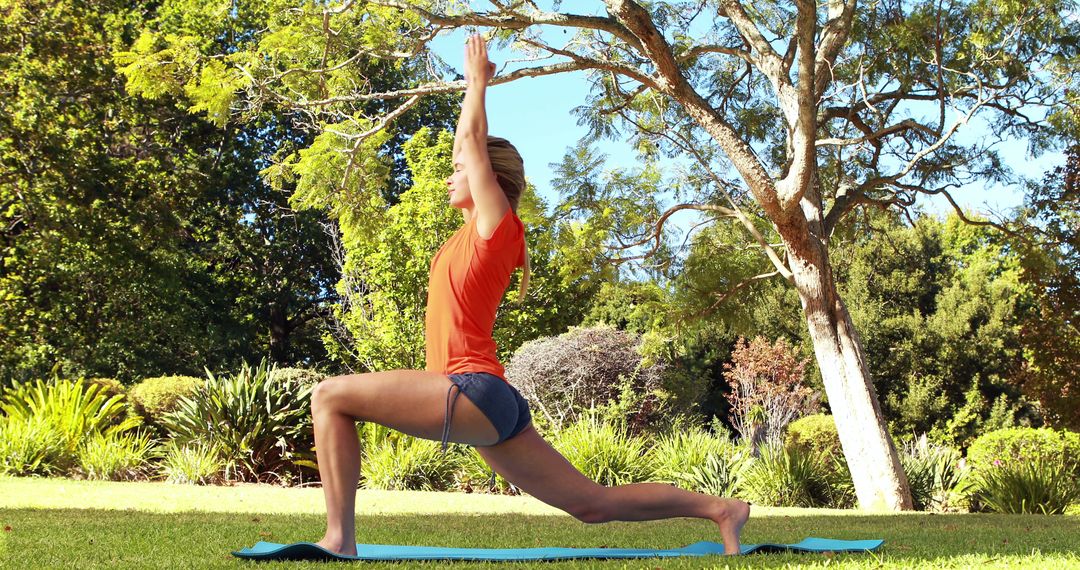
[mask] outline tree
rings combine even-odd
[[[108,376],[128,380],[165,373],[202,373],[206,365],[217,370],[269,352],[278,363],[315,362],[324,359],[320,337],[312,332],[333,276],[320,225],[313,214],[282,215],[288,195],[260,180],[260,163],[281,145],[309,143],[281,122],[265,116],[241,127],[220,128],[178,106],[176,98],[165,93],[154,100],[129,97],[110,55],[129,44],[150,15],[127,3],[107,1],[88,6],[78,3],[12,3],[0,22],[0,53],[6,64],[0,91],[12,95],[0,101],[0,256],[5,260],[0,271],[0,367],[5,381],[44,375],[56,364],[68,375]]]
[[[1022,344],[1027,356],[1027,372],[1024,383],[1025,392],[1040,402],[1048,424],[1074,430],[1080,429],[1080,145],[1073,145],[1067,154],[1066,164],[1049,172],[1041,182],[1028,185],[1025,208],[1020,215],[1022,220],[1032,220],[1042,228],[1035,242],[1021,241],[1015,245],[1021,253],[1023,269],[1021,281],[1036,290],[1036,306],[1031,317],[1023,323]]]
[[[299,112],[325,116],[330,109],[349,122],[340,181],[349,182],[364,142],[427,95],[460,91],[464,84],[445,77],[426,45],[443,30],[473,26],[494,28],[494,39],[553,62],[502,72],[492,83],[587,69],[595,87],[586,112],[597,135],[614,135],[628,126],[644,155],[690,156],[700,164],[691,174],[712,184],[712,197],[677,205],[660,214],[636,246],[657,240],[665,221],[678,211],[694,209],[741,223],[775,268],[755,280],[781,275],[797,292],[861,505],[865,508],[911,509],[910,493],[882,415],[858,334],[837,288],[829,257],[829,238],[843,216],[868,204],[908,208],[919,194],[949,195],[949,189],[973,180],[1000,179],[1005,173],[992,148],[995,140],[1010,136],[1030,136],[1043,146],[1054,142],[1026,109],[1052,109],[1064,96],[1059,79],[1077,81],[1057,56],[1058,38],[1075,36],[1076,22],[1065,19],[1070,3],[1058,0],[1023,3],[983,0],[945,4],[926,2],[859,5],[855,0],[830,0],[820,12],[815,2],[745,4],[739,1],[638,3],[627,0],[605,0],[605,16],[541,10],[535,2],[495,3],[491,12],[446,8],[441,3],[376,0],[365,3],[346,2],[302,10],[321,14],[322,24],[289,30],[311,55],[334,52],[334,58],[278,59],[269,38],[282,42],[279,30],[270,30],[259,47],[192,66],[234,78],[227,91],[246,90],[250,99],[277,97]],[[351,59],[365,54],[403,63],[425,60],[432,64],[423,84],[382,92],[371,82],[357,80]],[[986,143],[963,144],[954,136],[977,115],[993,125]],[[742,197],[750,197],[781,243],[765,241]],[[354,106],[365,101],[396,101],[383,114],[363,115]],[[544,27],[576,31],[571,35],[543,34]],[[549,36],[570,38],[564,45],[552,45]]]
[[[245,150],[235,170],[222,177],[230,188],[226,198],[239,209],[243,221],[237,231],[219,234],[211,250],[229,266],[224,275],[249,323],[260,328],[256,343],[269,349],[271,358],[279,363],[317,363],[325,352],[332,307],[341,300],[334,286],[339,268],[332,256],[331,243],[340,239],[342,216],[347,224],[358,217],[332,209],[330,222],[312,206],[330,209],[328,195],[319,191],[319,174],[312,173],[304,183],[299,183],[297,173],[312,165],[302,157],[319,157],[318,148],[350,136],[329,126],[330,133],[323,133],[324,120],[341,121],[341,108],[327,107],[325,115],[295,113],[274,98],[251,97],[238,106],[235,91],[245,83],[242,60],[237,67],[226,68],[214,56],[221,53],[243,54],[261,39],[274,60],[314,66],[320,58],[338,58],[340,46],[315,52],[305,42],[296,42],[298,29],[321,24],[321,13],[303,9],[293,11],[284,3],[268,0],[233,3],[176,1],[160,2],[135,40],[113,54],[128,91],[146,100],[166,102],[204,117],[227,133],[227,143]],[[406,140],[422,126],[449,127],[460,98],[449,95],[428,98],[401,114],[383,134],[377,160],[366,163],[371,169],[366,180],[378,180],[378,191],[367,212],[378,212],[397,202],[402,192],[412,184],[402,148]],[[414,82],[415,67],[357,55],[351,59],[379,89],[392,89]],[[294,91],[326,92],[323,81],[308,81],[302,73],[282,77]],[[386,107],[381,101],[371,101],[360,106],[369,113],[380,113]],[[344,47],[349,44],[348,30],[340,30]],[[331,352],[342,348],[330,341]],[[355,212],[365,210],[361,200]],[[277,34],[262,34],[268,28]]]

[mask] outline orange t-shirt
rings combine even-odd
[[[431,261],[425,324],[426,356],[426,370],[447,374],[486,372],[504,379],[505,369],[496,356],[496,346],[492,334],[497,310],[515,268],[524,265],[524,226],[509,208],[490,238],[485,240],[477,233],[475,218],[456,231],[442,246]]]

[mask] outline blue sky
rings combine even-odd
[[[486,98],[490,134],[506,138],[515,144],[523,156],[527,176],[550,205],[559,198],[552,189],[552,163],[560,162],[568,149],[573,147],[587,130],[578,125],[570,110],[582,103],[590,89],[584,72],[575,72],[525,79],[490,87]],[[985,214],[989,212],[1005,213],[1021,204],[1023,195],[1013,188],[975,184],[953,192],[954,199],[967,211]],[[998,149],[1007,165],[1017,174],[1035,178],[1063,163],[1062,153],[1049,153],[1040,157],[1028,156],[1026,140],[999,145]],[[464,31],[459,30],[435,39],[434,49],[446,62],[460,70],[463,62]],[[608,156],[608,168],[632,168],[638,166],[637,157],[627,144],[605,140],[597,148]],[[942,215],[952,209],[943,197],[919,196],[919,203],[927,211]],[[500,67],[508,57],[521,57],[516,54],[493,51],[490,58]],[[983,130],[977,125],[971,125],[963,136],[977,136]],[[678,220],[678,225],[691,224],[692,212],[683,220]]]

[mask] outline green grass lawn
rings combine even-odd
[[[255,563],[231,557],[230,552],[262,540],[281,543],[318,540],[324,527],[321,488],[289,489],[266,486],[193,487],[159,483],[114,483],[52,479],[0,478],[0,568],[291,568],[326,567],[315,563]],[[745,543],[794,542],[808,536],[854,539],[885,538],[886,544],[879,553],[851,555],[768,554],[734,558],[700,558],[522,563],[356,563],[365,568],[544,568],[794,568],[801,567],[880,568],[1080,568],[1080,516],[1060,516],[896,514],[870,515],[849,511],[756,508],[744,531]],[[584,524],[528,497],[443,493],[359,491],[358,542],[491,548],[549,546],[584,547],[672,548],[703,540],[719,540],[710,522],[688,519],[635,523]]]

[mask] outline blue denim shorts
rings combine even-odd
[[[515,388],[497,376],[489,373],[472,373],[452,374],[447,376],[453,383],[448,392],[442,444],[445,452],[448,442],[449,428],[453,412],[453,405],[458,394],[463,393],[479,408],[492,423],[499,435],[498,444],[515,436],[527,427],[531,420],[531,414],[527,402]]]

